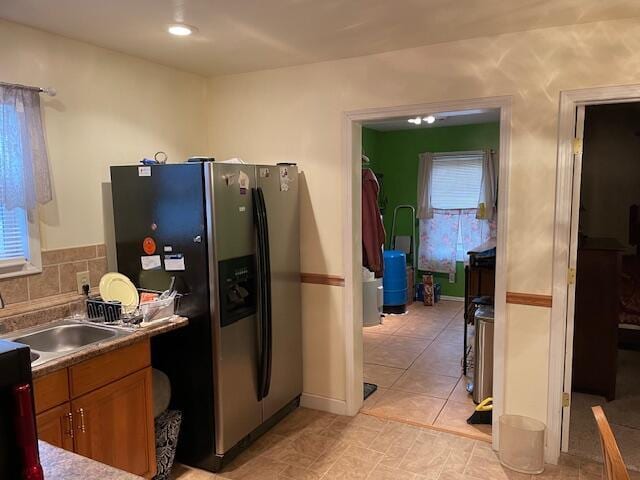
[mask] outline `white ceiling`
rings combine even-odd
[[[453,112],[445,112],[434,114],[436,121],[432,124],[422,122],[419,126],[408,122],[408,118],[416,118],[414,117],[403,117],[362,123],[365,127],[382,132],[386,131],[409,130],[427,128],[455,126],[486,123],[495,122],[499,122],[499,110],[495,109],[479,109]]]
[[[243,72],[350,57],[467,38],[562,25],[640,16],[640,2],[631,0],[22,0],[1,0],[0,18],[20,23],[200,74],[215,75]],[[166,34],[166,24],[183,21],[199,28],[199,34],[186,38],[175,38]]]

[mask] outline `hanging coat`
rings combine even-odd
[[[385,233],[381,215],[378,205],[379,184],[375,175],[371,169],[364,169],[362,172],[362,227],[363,265],[375,274],[376,279],[383,277],[383,250],[385,239]]]

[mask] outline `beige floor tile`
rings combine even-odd
[[[355,480],[366,479],[369,473],[375,465],[375,462],[371,462],[370,460],[357,456],[353,456],[345,454],[336,461],[322,478],[325,480]]]
[[[429,345],[424,352],[423,357],[426,359],[433,359],[444,360],[454,362],[460,362],[463,352],[457,345],[453,345],[442,341],[438,338]]]
[[[219,478],[221,478],[212,473],[183,465],[179,464],[174,464],[171,475],[171,480],[213,480]]]
[[[430,445],[422,444],[416,444],[409,450],[400,464],[400,469],[415,473],[432,480],[438,479],[445,465],[450,454],[451,449],[444,445],[435,443]]]
[[[375,364],[398,368],[407,369],[420,355],[425,348],[418,344],[410,344],[403,346],[398,344],[388,345],[382,344],[375,347],[370,351],[365,350],[364,360],[366,363]]]
[[[218,477],[231,480],[278,480],[281,473],[287,468],[287,464],[260,456],[261,457],[257,457],[241,467],[230,471],[225,471],[218,474]]]
[[[366,333],[381,334],[392,334],[398,330],[404,323],[407,319],[406,315],[388,315],[382,318],[382,323],[379,325],[368,327],[364,327]]]
[[[465,421],[473,414],[474,408],[466,403],[460,403],[448,400],[433,425],[452,431],[473,435],[479,438],[485,439],[491,441],[491,425],[470,425]]]
[[[376,345],[385,338],[386,338],[387,334],[381,334],[368,332],[365,326],[363,329],[363,344],[366,348],[366,346],[374,346]]]
[[[292,412],[269,431],[272,434],[283,435],[291,437],[304,431],[320,431],[328,427],[337,417],[337,415],[326,412],[304,408],[301,407]]]
[[[411,366],[421,371],[452,377],[458,377],[462,372],[461,360],[455,361],[440,359],[434,356],[427,356],[429,357],[419,356]]]
[[[351,425],[343,426],[336,425],[324,432],[322,434],[338,441],[342,445],[346,446],[353,445],[365,448],[369,447],[378,435],[379,431],[364,427]]]
[[[397,469],[390,468],[382,465],[377,465],[371,472],[367,478],[370,480],[415,480],[415,474]]]
[[[387,390],[369,410],[372,414],[392,419],[413,422],[423,425],[431,425],[439,413],[445,402],[444,400],[420,394],[391,390]]]
[[[362,411],[365,412],[373,407],[373,406],[377,401],[388,389],[384,388],[378,387],[378,389],[366,399],[365,399],[363,404]]]
[[[384,453],[388,453],[391,449],[396,448],[407,450],[414,444],[421,430],[419,427],[414,426],[397,422],[387,422],[384,428],[369,448],[376,451]]]
[[[464,472],[466,475],[480,479],[505,480],[528,480],[532,478],[531,475],[522,474],[511,470],[501,465],[497,457],[494,452],[487,454],[490,450],[490,447],[477,445],[472,454],[468,462]]]
[[[364,364],[364,381],[370,383],[376,384],[380,387],[391,387],[406,370],[402,369],[373,364]]]
[[[455,345],[459,350],[461,355],[463,350],[464,334],[463,329],[453,328],[448,325],[438,336],[436,341]]]
[[[467,385],[471,378],[467,377],[461,376],[449,398],[451,400],[460,403],[465,403],[469,405],[473,408],[476,406],[473,402],[472,395],[468,393],[467,389]]]
[[[440,375],[424,371],[418,366],[416,366],[409,369],[393,384],[392,389],[420,393],[427,395],[444,399],[448,399],[454,388],[458,382],[459,378]]]
[[[445,324],[441,323],[423,321],[422,319],[412,318],[394,332],[394,335],[401,336],[425,338],[426,339],[434,339],[445,329]]]
[[[321,476],[320,474],[310,470],[298,467],[288,466],[280,473],[278,478],[284,480],[320,480]]]
[[[352,417],[350,416],[339,416],[333,423],[331,427],[334,430],[344,430],[350,428],[363,428],[379,432],[383,432],[388,422],[386,419],[360,413]]]

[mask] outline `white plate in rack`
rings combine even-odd
[[[122,305],[122,309],[123,313],[129,314],[134,312],[138,306],[139,302],[139,295],[137,290],[133,283],[125,276],[119,273],[111,272],[104,275],[101,279],[99,285],[100,296],[106,301],[119,301]]]

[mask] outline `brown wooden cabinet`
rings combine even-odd
[[[150,363],[149,342],[145,341],[95,357],[68,368],[43,376],[34,381],[34,393],[36,406],[38,435],[41,440],[128,472],[150,478],[156,474],[154,422],[152,404],[152,379]]]
[[[147,368],[73,400],[72,405],[76,420],[75,452],[79,454],[141,476],[149,476],[155,473],[151,467],[155,463],[152,407],[151,402],[151,368]]]
[[[71,413],[71,406],[68,402],[44,412],[36,416],[36,421],[39,439],[66,450],[74,451],[74,444],[73,437],[74,433],[73,426],[73,417]]]

